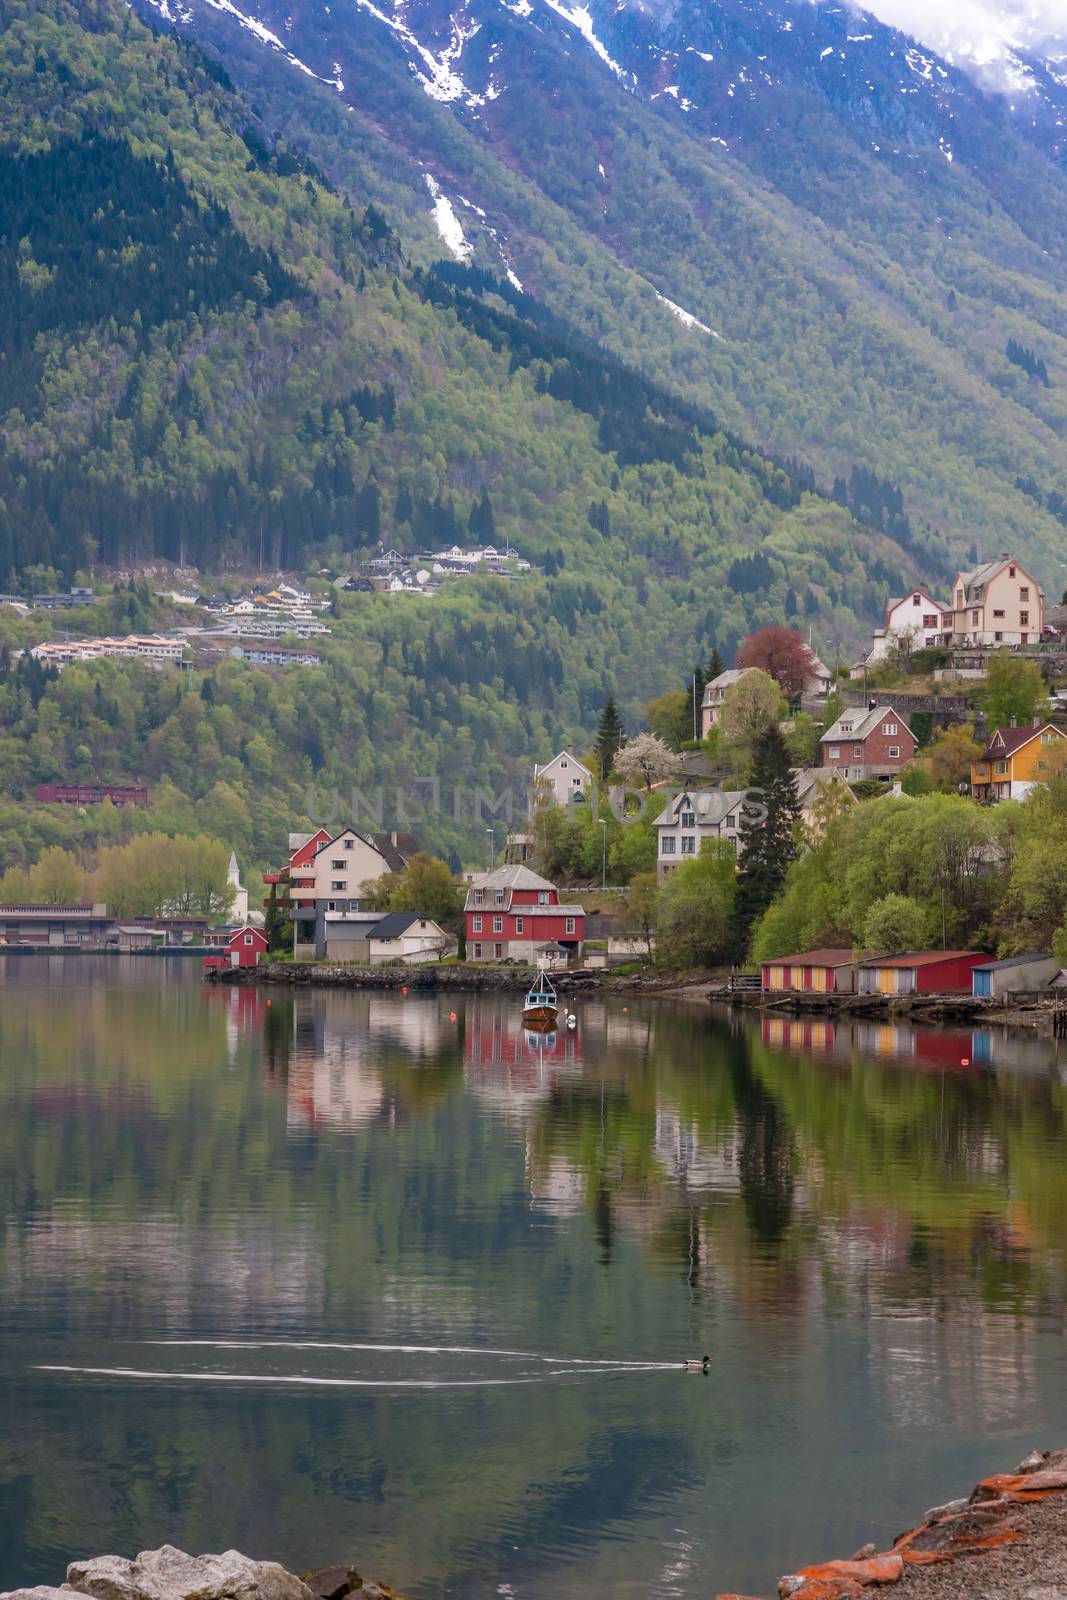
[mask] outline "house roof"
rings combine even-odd
[[[443,932],[435,921],[423,913],[412,911],[396,911],[386,914],[370,931],[368,937],[374,939],[392,939],[400,937],[415,923],[426,922],[429,928]]]
[[[542,764],[534,763],[534,775],[535,779],[541,775],[561,760],[565,758],[588,777],[592,776],[589,768],[568,750],[564,749],[559,752],[546,763]]]
[[[886,614],[887,618],[896,607],[918,595],[925,601],[941,612],[952,610],[951,604],[937,600],[923,586],[916,586],[899,596],[891,598],[886,602]]]
[[[673,801],[654,821],[654,827],[677,827],[681,810],[688,800],[696,816],[696,826],[717,826],[737,806],[744,800],[746,791],[724,791],[709,789],[688,788]]]
[[[820,743],[857,741],[862,742],[873,732],[878,723],[887,717],[894,718],[902,731],[911,737],[911,731],[906,721],[891,705],[882,704],[868,710],[857,708],[844,711],[841,715],[821,737]]]
[[[973,588],[986,582],[1007,563],[1006,557],[982,563],[967,571],[962,571],[958,574],[954,588],[954,593],[962,584],[965,594],[965,598],[969,599]]]
[[[711,692],[714,688],[723,693],[748,673],[757,669],[748,667],[726,669],[708,682],[705,686],[702,704],[709,705],[713,703]]]
[[[394,872],[402,870],[414,855],[419,852],[419,844],[415,834],[408,832],[389,831],[373,833],[368,836],[369,841],[383,857],[389,870]]]
[[[848,965],[861,961],[864,957],[850,949],[821,948],[801,954],[773,958],[763,964],[768,965],[775,965],[810,967],[834,967]]]
[[[925,967],[970,958],[980,961],[982,957],[980,952],[960,950],[948,951],[922,951],[908,952],[897,955],[875,956],[864,959],[861,964],[868,967],[889,968],[910,968]]]
[[[1051,952],[1043,952],[1015,956],[983,963],[974,969],[978,971],[989,971],[1007,969],[1038,962],[1045,962],[1056,959]]]
[[[832,784],[842,786],[851,798],[855,798],[849,785],[838,769],[833,767],[808,767],[791,769],[798,801],[802,809],[813,800],[818,790]]]
[[[523,865],[506,865],[486,873],[474,874],[471,879],[471,886],[475,888],[502,888],[550,890],[556,886]]]
[[[999,759],[1014,754],[1045,731],[1051,731],[1058,737],[1064,736],[1061,730],[1051,723],[1038,721],[1021,726],[998,728],[992,736],[980,759],[985,760]]]

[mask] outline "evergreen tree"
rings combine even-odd
[[[495,542],[495,521],[491,501],[487,490],[483,487],[480,498],[471,508],[468,525],[470,535],[484,545]]]
[[[742,808],[740,836],[741,845],[738,889],[733,908],[732,947],[735,961],[745,960],[753,928],[780,890],[789,864],[796,855],[795,831],[800,811],[788,751],[778,727],[771,725],[758,736],[754,755],[752,808]],[[765,813],[759,820],[752,814],[757,804]]]
[[[286,941],[285,919],[277,900],[277,884],[271,883],[270,894],[264,920],[264,933],[268,942],[268,951],[273,953],[283,948]]]
[[[612,768],[616,754],[624,741],[625,733],[613,695],[609,695],[602,712],[598,726],[596,741],[596,751],[599,763],[601,777],[606,778]]]
[[[724,668],[721,656],[717,648],[713,646],[709,655],[705,679],[705,683],[712,681],[722,673]]]

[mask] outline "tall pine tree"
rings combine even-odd
[[[751,800],[764,811],[761,821],[742,808],[740,836],[740,871],[733,911],[732,950],[735,961],[742,962],[747,955],[753,928],[782,887],[787,869],[796,854],[796,827],[799,816],[799,804],[787,749],[777,726],[771,725],[759,735],[755,748]]]
[[[712,646],[709,656],[705,679],[705,683],[712,681],[722,673],[724,668],[721,656],[717,648]]]
[[[616,754],[624,741],[625,733],[613,695],[609,695],[602,712],[597,730],[596,751],[602,779],[606,779],[612,768]]]

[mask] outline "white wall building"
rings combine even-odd
[[[552,791],[557,805],[566,805],[571,800],[586,793],[587,787],[592,784],[593,775],[589,768],[567,751],[562,751],[547,763],[534,766],[534,787],[543,791],[546,787]]]
[[[740,831],[741,812],[745,791],[691,790],[681,793],[653,823],[657,833],[657,876],[663,880],[682,863],[697,856],[706,840],[725,839],[737,850]]]

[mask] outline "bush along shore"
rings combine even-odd
[[[172,1546],[166,1545],[129,1559],[112,1554],[70,1563],[63,1587],[42,1586],[12,1590],[0,1595],[0,1600],[71,1600],[71,1596],[91,1596],[98,1600],[348,1600],[403,1600],[391,1587],[363,1579],[355,1567],[342,1565],[316,1569],[298,1577],[275,1562],[253,1560],[234,1550],[194,1557]]]
[[[917,1526],[897,1537],[887,1552],[868,1544],[849,1559],[827,1561],[801,1568],[778,1579],[779,1600],[852,1600],[886,1590],[901,1600],[1062,1600],[1067,1594],[1067,1452],[1034,1451],[1011,1472],[982,1479],[969,1496],[928,1510]],[[751,1596],[720,1594],[716,1600],[757,1600]]]
[[[226,984],[263,984],[415,990],[527,992],[538,974],[536,967],[523,965],[497,967],[465,963],[361,966],[310,962],[285,962],[267,961],[257,967],[207,969],[205,981]],[[614,976],[610,973],[562,972],[549,974],[559,993],[592,992],[671,994],[694,991],[702,996],[708,991],[707,979],[686,980],[652,972]]]

